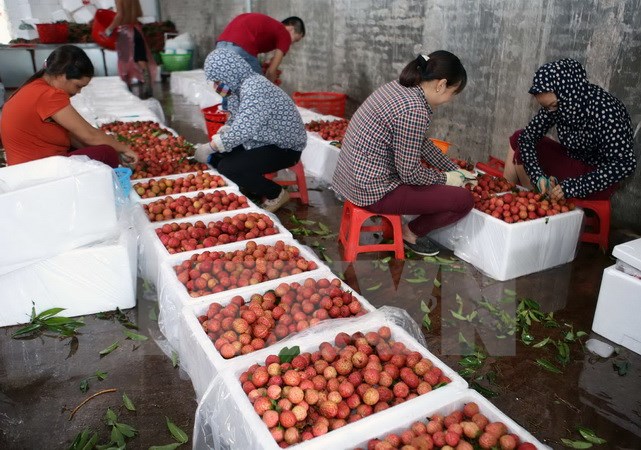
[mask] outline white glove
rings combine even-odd
[[[227,131],[231,129],[231,126],[227,125],[223,125],[217,132],[217,134],[218,134],[229,132]]]
[[[215,152],[214,151],[209,143],[199,144],[195,145],[195,149],[194,158],[199,162],[203,163],[207,163],[210,155]]]
[[[476,179],[477,175],[473,173],[463,169],[459,169],[457,170],[445,172],[446,178],[446,185],[459,187],[463,186],[467,184],[476,185],[477,183]]]
[[[468,171],[464,169],[459,169],[460,172],[462,172],[465,178],[463,185],[470,185],[474,186],[478,185],[477,176],[477,174],[473,172]]]

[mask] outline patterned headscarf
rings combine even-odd
[[[257,75],[246,61],[236,53],[225,49],[216,49],[207,56],[204,66],[205,75],[208,81],[215,81],[225,83],[233,93],[238,94],[242,82],[250,76]]]
[[[575,60],[569,58],[548,63],[540,67],[535,74],[532,85],[528,92],[533,95],[549,92],[555,93],[558,100],[558,109],[556,113],[556,122],[573,126],[580,125],[585,119],[585,114],[588,97],[587,93],[589,85],[586,72],[582,65]]]

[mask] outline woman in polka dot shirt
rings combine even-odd
[[[542,107],[524,130],[518,130],[511,136],[504,174],[505,178],[529,188],[536,188],[557,200],[567,198],[609,199],[616,189],[620,181],[633,173],[636,168],[636,160],[633,148],[633,134],[630,118],[623,103],[597,85],[589,84],[585,70],[578,62],[572,59],[564,59],[545,64],[536,71],[530,92]],[[559,142],[545,136],[555,125]]]

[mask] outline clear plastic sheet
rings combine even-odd
[[[118,233],[114,173],[109,166],[84,156],[63,157],[63,156],[42,159],[0,169],[0,250],[0,276],[73,249],[110,238]]]
[[[252,449],[275,449],[279,448],[261,419],[255,412],[238,379],[241,373],[254,363],[264,364],[265,358],[271,354],[278,354],[282,348],[298,345],[301,352],[315,351],[323,341],[333,342],[334,337],[340,332],[353,333],[357,331],[365,332],[378,330],[382,326],[389,326],[392,331],[392,339],[403,342],[408,348],[419,352],[443,370],[443,374],[451,379],[451,383],[406,402],[406,408],[420,400],[424,404],[436,404],[467,388],[467,383],[454,371],[427,350],[419,327],[404,310],[393,307],[383,307],[376,311],[358,318],[328,321],[268,348],[251,354],[239,361],[230,363],[229,367],[219,373],[208,388],[199,404],[196,414],[193,440],[195,449],[215,448]],[[354,442],[363,431],[371,428],[371,420],[381,413],[377,413],[321,436],[299,444],[292,448],[302,449],[313,448],[334,449],[347,448],[346,443]],[[391,407],[386,414],[393,416],[399,407]]]
[[[33,301],[37,313],[55,307],[65,308],[61,315],[69,317],[120,309],[133,308],[136,304],[136,269],[137,265],[136,234],[128,219],[126,214],[122,214],[115,236],[92,244],[59,253],[47,259],[42,260],[0,276],[0,298],[4,300],[0,313],[0,327],[29,322]]]
[[[537,272],[570,262],[575,258],[583,222],[584,214],[580,209],[544,218],[518,223],[510,224],[474,209],[469,214],[456,223],[430,233],[430,237],[442,245],[453,251],[456,256],[471,264],[491,278],[502,281]]]
[[[180,349],[179,353],[182,367],[189,373],[196,392],[196,398],[200,399],[217,373],[233,361],[236,362],[248,355],[240,355],[230,359],[224,359],[216,349],[214,344],[204,331],[198,319],[199,315],[206,315],[211,301],[197,301],[194,305],[184,308],[181,315],[180,330]],[[258,288],[250,287],[234,295],[241,295],[247,303],[253,294],[263,294],[278,287],[283,282],[278,279],[263,284],[265,285]],[[288,284],[296,282],[302,284],[308,279],[318,280],[323,279],[333,280],[338,278],[332,273],[328,271],[316,271],[312,274],[304,273],[300,274],[295,278],[287,282]],[[342,281],[339,287],[345,292],[351,292],[354,298],[360,302],[363,312],[371,312],[377,310],[367,300]],[[409,333],[419,340],[424,339],[419,328],[412,328]],[[315,329],[321,326],[328,327],[330,322],[343,319],[328,319],[316,325]],[[280,340],[295,340],[302,333],[293,333]],[[230,303],[232,295],[218,301],[223,306]],[[411,327],[404,315],[398,325]],[[310,333],[306,329],[303,333]]]
[[[618,270],[631,276],[641,279],[641,238],[635,240],[629,241],[615,246],[612,253],[613,257],[617,258],[616,266]]]
[[[172,346],[176,349],[180,349],[180,316],[183,308],[194,304],[198,301],[219,301],[246,291],[250,286],[246,287],[231,289],[217,293],[198,297],[191,297],[185,286],[178,280],[174,267],[187,260],[193,255],[207,251],[199,249],[194,251],[180,253],[171,256],[159,264],[157,285],[160,312],[158,321],[161,332],[165,335]],[[292,245],[298,247],[302,256],[307,260],[315,262],[318,268],[304,273],[311,274],[316,271],[328,271],[329,269],[315,254],[313,250],[292,239],[275,235],[252,240],[258,244],[273,245],[279,240],[284,241],[286,245]],[[241,241],[209,249],[209,251],[232,251],[245,248],[248,241]],[[299,275],[291,275],[280,278],[280,282],[286,282],[296,279]],[[263,282],[252,286],[255,289],[259,289],[267,282]],[[239,212],[244,210],[235,210]]]

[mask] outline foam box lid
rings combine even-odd
[[[615,246],[612,253],[614,257],[639,270],[641,270],[641,238],[635,240],[620,244]]]

